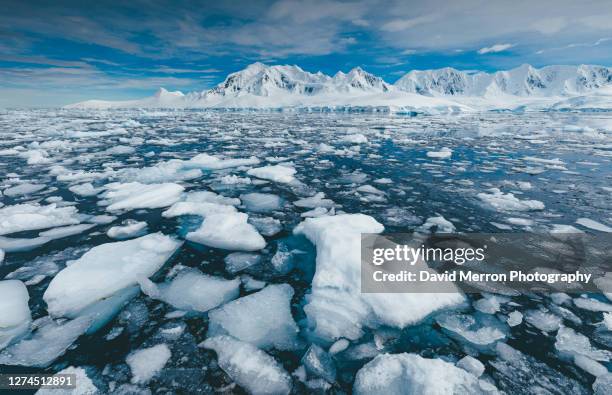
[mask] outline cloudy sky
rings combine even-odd
[[[612,0],[510,0],[379,0],[280,0],[190,1],[170,0],[130,1],[123,5],[116,1],[61,1],[0,0],[0,107],[27,106],[56,106],[91,98],[112,99],[136,98],[149,95],[161,86],[171,90],[204,90],[222,81],[226,75],[256,61],[272,64],[297,64],[309,71],[329,74],[359,66],[392,82],[411,69],[425,69],[449,66],[464,70],[495,70],[511,68],[526,62],[538,66],[553,64],[597,64],[612,66]]]

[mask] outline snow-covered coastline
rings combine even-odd
[[[612,107],[612,69],[606,67],[589,65],[571,66],[549,66],[537,69],[529,65],[524,65],[508,71],[470,73],[450,68],[409,72],[392,85],[358,67],[347,73],[339,72],[331,77],[320,72],[311,74],[297,66],[270,66],[255,62],[243,70],[228,75],[224,81],[212,89],[184,94],[179,91],[171,92],[161,88],[152,96],[137,100],[119,101],[89,100],[69,105],[65,108],[103,109],[120,108],[197,108],[271,110],[302,110],[318,112],[338,111],[444,113],[491,111],[609,111]]]

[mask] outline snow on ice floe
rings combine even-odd
[[[455,306],[463,302],[464,298],[460,293],[432,294],[390,294],[361,294],[360,272],[361,268],[360,251],[361,233],[379,233],[383,231],[383,226],[370,216],[359,214],[344,214],[340,215],[307,219],[294,229],[294,234],[304,234],[316,247],[316,272],[312,282],[312,291],[307,297],[307,303],[304,309],[309,321],[309,326],[317,336],[326,341],[331,341],[344,337],[350,340],[358,339],[363,335],[365,326],[387,325],[400,328],[418,322],[433,312],[440,309]]]
[[[275,348],[281,350],[294,350],[298,345],[297,335],[298,328],[291,314],[291,299],[294,293],[292,287],[287,284],[269,285],[262,290],[235,300],[209,312],[209,336],[222,335],[228,334],[235,338],[252,344],[259,348],[266,349]],[[256,321],[252,317],[257,317]]]
[[[497,188],[491,188],[488,193],[478,193],[477,196],[484,204],[498,211],[526,211],[543,210],[545,206],[541,201],[535,200],[520,200],[511,193],[504,193]]]
[[[288,394],[292,389],[291,378],[284,368],[272,357],[251,344],[231,337],[222,335],[208,338],[202,343],[203,347],[213,350],[217,353],[218,365],[238,384],[254,395],[273,394]]]
[[[320,192],[310,197],[300,199],[293,202],[295,206],[303,208],[332,208],[335,204],[333,200],[325,198],[325,194],[322,192]]]
[[[497,389],[491,384],[478,379],[475,375],[440,359],[428,359],[415,354],[402,353],[404,354],[385,354],[377,356],[358,371],[353,388],[355,394],[363,395],[416,393],[423,394],[457,394],[461,393],[480,394],[494,394],[498,393]]]
[[[248,169],[247,174],[258,178],[280,183],[292,183],[295,179],[294,175],[296,174],[295,168],[285,165],[275,165],[271,166],[267,166],[256,168]]]
[[[595,361],[609,362],[612,358],[612,352],[605,350],[600,350],[593,347],[588,337],[577,332],[569,327],[561,326],[556,336],[555,348],[561,356],[572,359],[577,356],[583,356]]]
[[[232,300],[239,296],[240,279],[226,280],[226,279],[205,274],[196,269],[184,269],[177,274],[175,278],[168,282],[161,284],[154,284],[147,281],[146,279],[141,281],[144,293],[153,298],[161,300],[180,310],[198,312],[206,312]]]
[[[75,194],[79,196],[84,197],[94,196],[101,192],[101,188],[96,188],[90,183],[82,183],[84,184],[80,184],[69,187],[69,190]]]
[[[174,183],[152,184],[142,184],[138,182],[132,182],[130,183],[112,183],[105,186],[106,191],[101,195],[106,206],[106,210],[110,212],[125,210],[129,210],[147,208],[160,208],[170,206],[180,200],[184,187]]]
[[[159,344],[148,348],[139,349],[131,353],[127,356],[126,361],[132,373],[132,383],[145,384],[151,380],[155,376],[160,373],[172,355],[170,349],[167,344]]]
[[[28,333],[31,321],[31,315],[28,303],[29,299],[29,294],[25,285],[20,280],[6,280],[0,282],[0,350],[19,339],[19,338]]]
[[[76,317],[94,304],[108,298],[137,284],[140,279],[149,277],[159,270],[181,245],[181,243],[160,233],[155,233],[131,240],[104,244],[94,247],[57,274],[52,280],[44,294],[43,298],[51,315],[55,317]]]
[[[0,235],[4,235],[21,231],[42,229],[66,225],[73,225],[80,223],[80,217],[76,208],[71,206],[61,207],[54,203],[45,206],[36,204],[25,203],[23,204],[11,205],[0,208]]]
[[[281,208],[283,200],[280,196],[274,194],[253,192],[241,195],[240,198],[246,207],[247,211],[258,212],[267,212],[277,210]]]

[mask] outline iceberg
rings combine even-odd
[[[362,214],[343,214],[340,215],[306,219],[294,229],[294,234],[306,236],[316,247],[316,270],[312,283],[311,293],[307,295],[304,309],[308,318],[310,330],[323,341],[332,342],[342,337],[351,340],[356,340],[362,336],[364,326],[375,326],[385,325],[401,328],[418,322],[437,310],[457,306],[465,300],[461,293],[420,294],[367,294],[361,293],[361,262],[360,251],[361,233],[380,233],[385,228],[373,218]]]

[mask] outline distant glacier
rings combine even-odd
[[[315,111],[366,111],[442,113],[487,111],[496,110],[521,111],[608,111],[612,109],[612,68],[591,65],[569,66],[549,66],[537,69],[527,64],[507,71],[498,71],[493,73],[460,71],[449,67],[435,70],[411,71],[392,84],[358,67],[346,73],[338,72],[333,77],[320,72],[310,73],[297,66],[283,65],[270,66],[255,62],[242,70],[228,75],[223,82],[208,90],[184,94],[179,91],[171,92],[160,87],[155,95],[138,100],[116,101],[90,100],[65,106],[68,108],[91,108],[98,109],[121,108],[209,108],[232,109],[303,109]]]

